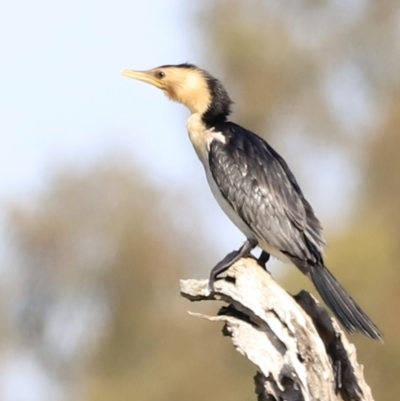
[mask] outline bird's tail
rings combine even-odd
[[[350,333],[360,332],[373,339],[382,340],[382,334],[378,328],[366,314],[351,297],[330,272],[323,264],[312,266],[308,266],[311,278],[316,288],[324,301],[342,324]]]

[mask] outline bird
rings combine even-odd
[[[271,255],[284,262],[291,262],[304,274],[311,279],[322,299],[349,333],[361,333],[372,339],[382,340],[383,335],[379,329],[337,280],[324,264],[323,256],[325,241],[322,232],[322,226],[285,160],[261,137],[229,120],[233,103],[222,83],[208,72],[190,63],[173,65],[163,65],[146,71],[124,70],[121,75],[150,84],[163,91],[170,100],[183,104],[189,109],[190,115],[187,121],[187,129],[190,140],[198,157],[204,168],[207,181],[216,200],[228,217],[245,236],[246,240],[239,249],[231,252],[212,269],[209,281],[210,290],[214,292],[214,283],[220,275],[239,259],[249,256],[252,250],[258,246],[262,251],[259,261],[266,264]]]

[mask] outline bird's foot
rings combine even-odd
[[[228,269],[230,266],[238,260],[237,256],[240,252],[237,250],[231,252],[224,257],[212,270],[210,276],[208,287],[210,291],[210,292],[214,292],[214,283],[217,279],[218,277],[217,276]]]
[[[263,250],[260,256],[257,261],[259,265],[267,271],[267,269],[266,265],[270,258],[270,254],[266,252]]]
[[[249,255],[252,249],[257,246],[257,241],[253,239],[247,239],[246,241],[239,250],[233,251],[224,257],[212,270],[210,275],[208,287],[210,292],[214,292],[214,283],[217,279],[219,274],[223,273],[225,271],[241,258]]]

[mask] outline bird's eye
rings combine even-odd
[[[156,72],[156,77],[160,79],[164,78],[165,77],[165,73],[163,71],[160,71]]]

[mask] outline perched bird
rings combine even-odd
[[[189,137],[205,170],[207,180],[218,203],[235,225],[243,232],[247,239],[239,250],[231,252],[213,268],[210,277],[210,287],[213,291],[213,284],[217,277],[239,259],[248,255],[257,246],[262,249],[261,261],[266,264],[270,254],[285,262],[292,262],[300,271],[311,279],[323,299],[349,333],[360,332],[373,339],[381,339],[382,335],[377,327],[356,303],[325,266],[323,259],[323,247],[325,243],[322,233],[322,228],[311,206],[304,196],[295,178],[283,158],[262,138],[240,126],[228,120],[232,102],[221,82],[202,69],[194,65],[185,63],[177,65],[166,65],[146,71],[125,70],[122,75],[151,84],[162,90],[170,99],[183,104],[190,110],[191,114],[187,122]]]

